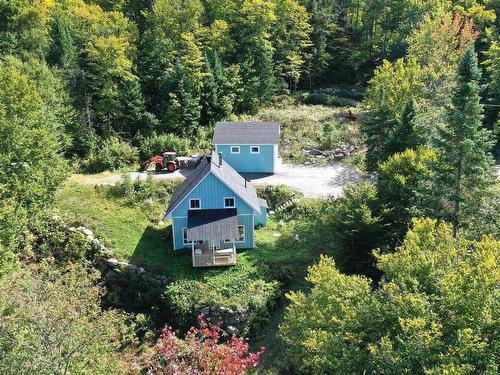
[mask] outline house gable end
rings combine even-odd
[[[238,211],[238,215],[250,214],[254,214],[254,210],[249,205],[249,204],[238,195],[228,186],[211,172],[202,179],[198,185],[194,187],[170,213],[169,217],[186,217],[189,209],[189,203],[191,199],[201,199],[201,209],[217,209],[224,208],[224,199],[230,197],[235,197],[235,207]]]

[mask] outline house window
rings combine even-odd
[[[234,241],[237,243],[244,243],[245,241],[245,226],[243,225],[239,225],[238,228],[239,238],[238,238]],[[230,243],[233,241],[229,239],[225,239],[224,242],[226,243]]]
[[[191,241],[188,241],[187,230],[187,228],[185,227],[182,228],[183,244],[186,245],[191,244]]]
[[[231,146],[231,153],[234,154],[239,154],[240,152],[240,146]]]
[[[199,199],[190,199],[190,209],[194,209],[193,210],[197,209],[201,209],[201,200]]]
[[[255,154],[259,154],[260,152],[260,146],[251,146],[250,149],[250,153]]]
[[[233,197],[228,197],[224,198],[224,207],[227,208],[234,208],[235,206],[235,198]]]

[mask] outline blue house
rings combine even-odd
[[[258,197],[254,186],[234,170],[224,159],[222,154],[213,154],[204,158],[189,177],[178,186],[173,195],[166,212],[166,217],[172,220],[173,245],[175,250],[190,248],[192,252],[193,266],[197,267],[227,265],[234,265],[236,261],[236,249],[247,249],[255,247],[254,228],[259,225],[265,225],[267,217],[267,205],[266,201]]]
[[[217,153],[222,153],[225,160],[239,173],[275,173],[278,165],[278,146],[280,135],[280,124],[272,122],[219,122],[216,125],[212,142]]]

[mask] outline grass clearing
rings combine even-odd
[[[332,149],[342,144],[362,146],[362,141],[359,123],[346,121],[343,116],[350,111],[355,114],[359,114],[361,110],[357,107],[333,107],[322,105],[310,105],[290,103],[263,108],[253,116],[242,116],[240,120],[251,120],[276,121],[282,123],[282,130],[280,146],[280,155],[286,163],[302,163],[310,159],[303,151],[303,147],[312,147],[324,149]]]
[[[111,186],[96,187],[86,184],[81,184],[80,176],[72,176],[57,195],[57,208],[64,219],[71,223],[88,227],[113,251],[120,260],[131,262],[177,279],[190,278],[202,278],[206,270],[201,269],[195,270],[191,267],[191,255],[189,251],[173,251],[171,239],[168,235],[170,223],[161,224],[160,219],[168,201],[151,204],[131,205],[123,198],[110,194]],[[292,264],[309,259],[309,248],[304,235],[300,233],[305,228],[300,228],[300,223],[294,224],[280,222],[271,216],[267,226],[256,230],[256,249],[240,252],[237,258],[245,258],[263,270],[269,270],[273,264]]]

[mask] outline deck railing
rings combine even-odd
[[[227,244],[231,246],[223,249],[208,252],[204,252],[201,254],[197,254],[196,255],[194,245],[192,251],[192,259],[193,267],[200,267],[223,266],[228,266],[236,264],[236,250],[234,244]]]

